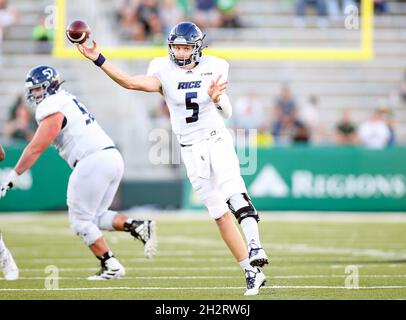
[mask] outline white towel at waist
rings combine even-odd
[[[210,177],[210,162],[209,143],[211,143],[207,140],[203,140],[203,141],[196,143],[191,146],[194,159],[197,168],[197,172],[198,176],[205,179],[209,179]]]

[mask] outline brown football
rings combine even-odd
[[[80,20],[76,20],[71,23],[68,27],[66,31],[67,38],[73,43],[77,43],[81,44],[83,43],[89,38],[91,31],[89,27],[85,22]]]
[[[5,152],[1,144],[0,145],[0,161],[3,161],[5,158]]]

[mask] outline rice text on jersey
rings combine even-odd
[[[181,82],[178,83],[178,90],[185,89],[197,88],[201,88],[201,81],[202,83],[201,79],[200,81]]]

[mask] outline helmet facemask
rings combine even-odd
[[[168,48],[169,54],[171,61],[175,63],[176,65],[181,67],[189,65],[193,63],[198,63],[200,60],[201,55],[202,57],[202,40],[198,40],[194,43],[190,43],[178,41],[174,40],[176,41],[172,41],[168,42]],[[176,56],[172,48],[172,45],[189,45],[193,46],[192,52],[190,56],[188,58],[184,59],[180,59],[176,58]]]
[[[25,83],[25,96],[27,103],[30,107],[34,109],[46,98],[58,92],[60,88],[60,84],[64,83],[59,81],[59,76],[56,76],[52,81],[46,80],[38,84],[34,84],[32,78],[27,79]],[[37,90],[35,89],[42,88],[42,90]]]
[[[26,85],[26,100],[28,105],[34,109],[48,96],[46,92],[46,88],[49,87],[49,82],[45,82],[47,83],[43,83],[36,85],[30,85],[28,82]],[[37,88],[42,88],[42,90],[36,90],[34,89],[39,89]]]

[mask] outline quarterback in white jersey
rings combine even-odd
[[[191,70],[182,69],[173,63],[169,57],[162,57],[153,59],[150,64],[147,74],[158,78],[161,83],[164,98],[169,109],[172,129],[181,144],[192,144],[210,136],[210,133],[214,130],[221,130],[225,128],[224,119],[213,104],[208,92],[212,79],[216,79],[219,77],[224,80],[228,78],[228,64],[225,60],[212,56],[202,56],[197,66]]]
[[[195,191],[200,197],[218,226],[221,236],[238,262],[245,272],[247,287],[245,295],[256,295],[267,280],[260,268],[268,263],[268,258],[260,243],[258,227],[259,216],[251,201],[240,173],[239,163],[231,136],[225,127],[223,118],[229,118],[233,110],[226,92],[228,73],[228,64],[225,60],[211,56],[202,56],[204,33],[192,22],[181,22],[172,29],[168,37],[169,57],[155,58],[150,64],[147,75],[130,76],[109,62],[97,49],[96,41],[93,41],[93,47],[78,45],[79,51],[97,65],[111,78],[124,88],[149,92],[160,92],[168,105],[172,127],[181,146],[181,155],[186,167],[188,177]],[[244,232],[248,247],[244,243],[243,239],[232,218],[232,214],[236,217]]]
[[[141,240],[144,244],[144,252],[147,258],[153,257],[156,249],[155,228],[155,222],[150,220],[137,221],[109,209],[122,177],[124,168],[123,159],[110,138],[98,124],[86,108],[76,97],[65,91],[60,89],[61,84],[59,74],[54,68],[47,66],[39,66],[34,68],[26,76],[26,93],[27,103],[35,109],[35,117],[38,124],[38,128],[32,140],[27,146],[15,167],[0,187],[0,198],[5,196],[7,191],[12,188],[18,177],[31,167],[47,147],[52,143],[58,150],[60,155],[69,165],[73,170],[68,182],[67,200],[69,219],[72,230],[78,235],[100,261],[101,269],[97,274],[87,278],[91,280],[105,280],[119,278],[125,275],[125,269],[109,249],[101,230],[129,232],[134,238]]]

